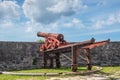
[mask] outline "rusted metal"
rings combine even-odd
[[[96,42],[92,44],[82,47],[83,48],[87,48],[91,49],[97,47],[107,44],[110,40],[109,38],[108,40],[100,41],[101,42]]]
[[[59,47],[54,49],[50,49],[43,51],[40,52],[45,52],[49,53],[58,52],[59,53],[60,52],[64,53],[69,52],[71,52],[71,46],[75,46],[79,48],[92,44],[96,41],[95,40],[93,37],[92,39],[85,41],[81,42],[77,42],[73,44],[69,44],[62,46]]]
[[[50,49],[54,49],[67,44],[67,43],[64,39],[64,38],[63,34],[49,33],[38,32],[37,35],[39,37],[44,37],[45,39],[45,43],[41,45],[43,46],[40,47],[40,51],[44,51]]]
[[[45,68],[47,65],[47,61],[48,59],[51,63],[50,62],[50,67],[53,67],[54,66],[53,62],[55,58],[56,62],[56,67],[58,67],[59,69],[60,65],[60,54],[63,54],[63,56],[70,60],[72,62],[71,66],[71,70],[74,72],[78,71],[77,70],[77,64],[78,66],[77,60],[78,56],[85,60],[87,64],[87,69],[90,70],[91,70],[92,66],[91,64],[91,60],[90,49],[101,46],[108,43],[110,41],[109,39],[107,40],[97,42],[96,43],[94,38],[93,38],[87,41],[73,43],[69,43],[64,40],[64,35],[62,34],[46,33],[38,32],[37,35],[39,37],[44,37],[45,39],[45,43],[43,44],[42,45],[40,48],[41,53],[43,53],[43,67]],[[72,53],[71,55],[72,59],[64,54],[65,53],[67,52],[71,52]],[[86,56],[85,58],[81,56],[83,55],[81,54],[79,54],[81,49],[85,50],[84,51],[84,55]],[[53,56],[51,56],[51,54],[56,54]]]

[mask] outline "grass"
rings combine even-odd
[[[44,80],[48,78],[49,78],[51,77],[45,76],[22,76],[8,75],[1,74],[0,76],[0,80]],[[71,69],[69,68],[62,68],[58,69],[37,69],[27,70],[13,71],[14,72],[21,72],[34,73],[51,73],[49,72],[56,73],[67,72],[71,72]],[[117,72],[118,71],[120,71],[120,66],[116,66],[118,67],[103,67],[103,70],[100,71],[99,74],[104,74],[111,75]],[[87,70],[86,67],[78,67],[78,71],[86,71]],[[92,69],[93,70],[95,70],[94,66]]]
[[[103,74],[107,75],[110,79],[110,80],[114,80],[118,78],[120,79],[120,66],[116,66],[112,67],[102,67],[103,69],[99,72],[97,73],[99,74]],[[117,72],[118,72],[118,73],[117,74]]]
[[[111,75],[117,72],[118,71],[120,71],[120,66],[117,66],[113,67],[102,67],[104,68],[100,71],[107,74],[111,74]]]
[[[70,68],[62,68],[58,69],[56,68],[54,69],[36,69],[26,70],[14,71],[12,72],[18,72],[31,73],[53,73],[51,72],[55,73],[66,72],[70,72]]]
[[[0,80],[45,80],[46,79],[51,77],[45,76],[19,76],[11,75],[7,75],[1,74],[0,76]],[[13,72],[18,72],[31,73],[56,73],[67,72],[71,72],[71,69],[69,68],[63,68],[57,69],[58,68],[54,69],[38,69],[26,70],[12,71]],[[78,71],[86,71],[86,67],[78,67]]]
[[[44,80],[48,78],[50,77],[44,76],[21,76],[9,75],[0,75],[0,80]]]
[[[65,72],[63,73],[67,72],[71,72],[71,69],[69,68],[55,68],[53,69],[37,69],[27,70],[13,71],[14,72],[18,72],[31,73],[53,73],[51,72],[55,73],[58,73]],[[86,67],[78,67],[78,71],[87,71]],[[94,69],[94,68],[93,67],[93,69]]]

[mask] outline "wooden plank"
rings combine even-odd
[[[108,40],[97,42],[94,43],[83,47],[81,48],[87,48],[85,49],[89,48],[90,49],[101,46],[108,43],[110,40],[109,38]]]
[[[74,72],[78,71],[77,70],[77,51],[76,53],[77,50],[75,46],[72,46],[71,49],[72,55],[72,59],[71,70]]]
[[[93,37],[91,40],[83,41],[85,42],[80,42],[72,44],[71,44],[64,46],[59,47],[54,49],[49,49],[45,51],[41,52],[42,53],[46,52],[49,53],[61,53],[59,52],[63,53],[67,52],[71,52],[71,47],[74,46],[81,47],[89,45],[94,43],[95,39]]]
[[[90,49],[84,49],[84,54],[85,52],[86,56],[87,68],[89,70],[91,70],[92,67],[91,62]]]
[[[64,54],[61,55],[63,56],[72,62],[72,59]]]

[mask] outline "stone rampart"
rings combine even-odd
[[[42,44],[35,42],[4,42],[0,41],[0,70],[15,70],[26,69],[41,68],[42,66],[42,55],[39,51],[39,46]],[[110,66],[116,66],[120,65],[120,42],[110,42],[110,43],[103,46],[92,49],[91,52],[92,61],[91,61],[93,65]],[[68,67],[71,65],[71,62],[64,57],[62,55],[60,58],[61,62],[61,66]],[[82,65],[86,65],[85,61],[80,58],[78,58],[78,64],[84,66]],[[66,53],[66,55],[70,56],[70,53]]]

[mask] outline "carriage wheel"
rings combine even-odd
[[[51,44],[51,49],[54,49],[58,47],[56,43],[55,42]]]
[[[45,51],[46,50],[45,45],[46,44],[42,44],[40,48],[40,51]]]
[[[50,49],[54,49],[58,47],[59,47],[60,43],[56,38],[52,37],[48,37],[48,41],[50,44]]]

